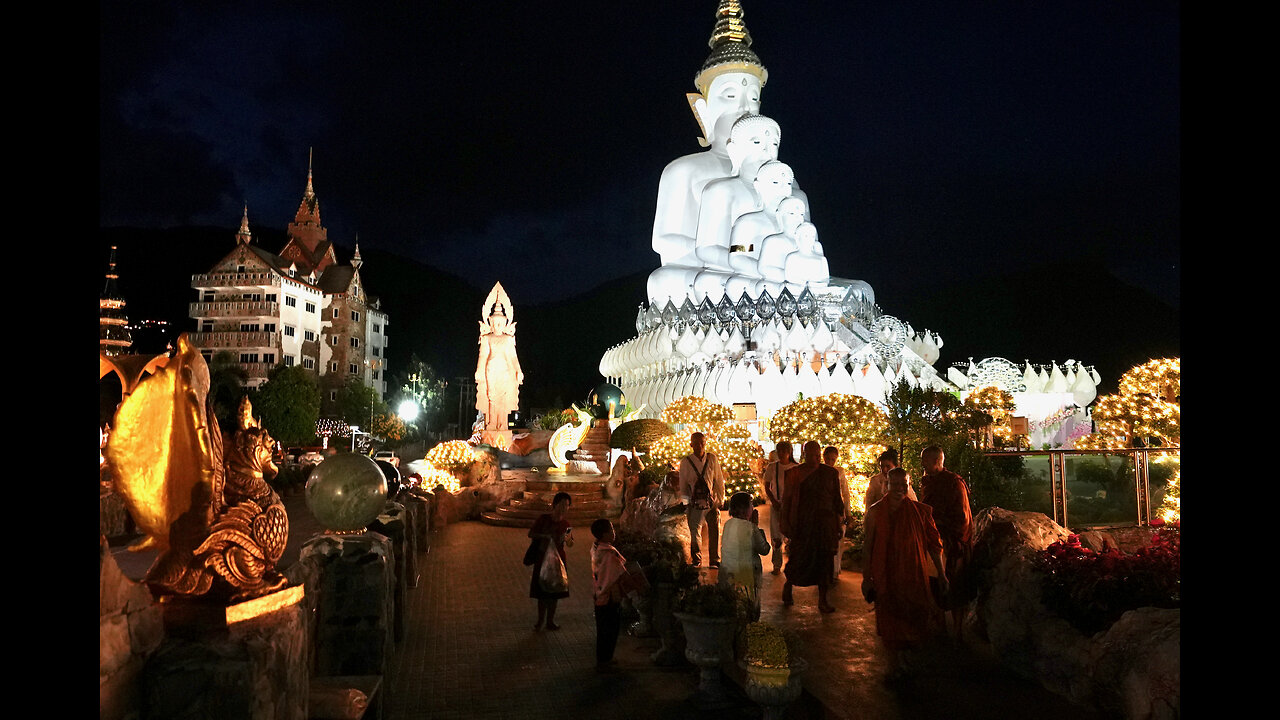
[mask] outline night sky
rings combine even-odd
[[[323,222],[339,245],[382,248],[456,273],[484,290],[500,279],[516,303],[557,299],[657,265],[650,241],[658,176],[667,162],[697,150],[698,129],[684,96],[708,51],[716,0],[666,0],[626,3],[545,0],[539,3],[425,2],[392,8],[356,3],[101,3],[100,226],[213,225],[235,230],[246,202],[252,224],[281,229],[293,218],[304,188],[310,147]],[[1177,308],[1180,300],[1180,11],[1177,2],[819,2],[815,0],[742,0],[754,48],[769,72],[761,110],[782,126],[781,159],[792,166],[810,204],[833,275],[878,283],[891,272],[952,279],[1008,268],[1088,256]]]

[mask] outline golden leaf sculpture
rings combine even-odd
[[[133,549],[157,548],[160,553],[145,579],[155,592],[199,596],[211,592],[233,598],[252,597],[281,587],[285,580],[273,571],[288,538],[288,522],[281,501],[265,480],[277,472],[271,460],[272,438],[253,419],[247,397],[242,401],[235,435],[224,455],[224,441],[209,399],[209,369],[198,350],[183,333],[169,361],[141,380],[119,407],[105,454],[113,469],[115,483],[144,538]]]

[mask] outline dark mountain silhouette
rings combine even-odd
[[[917,330],[930,329],[945,341],[937,367],[942,372],[953,363],[999,356],[1017,363],[1077,360],[1096,366],[1104,381],[1099,393],[1113,391],[1121,373],[1153,357],[1177,356],[1180,352],[1180,313],[1150,294],[1116,279],[1100,262],[1084,261],[1072,264],[1062,263],[923,287],[892,279],[872,282],[883,310],[909,323]],[[520,395],[525,411],[555,410],[583,400],[603,379],[596,369],[603,351],[634,336],[635,311],[645,295],[646,269],[556,303],[527,304],[512,296],[517,327],[517,348],[526,379]],[[394,384],[415,354],[447,379],[474,375],[482,304],[489,288],[474,288],[466,280],[418,261],[363,247],[361,275],[369,292],[381,298],[389,318],[387,355]],[[190,285],[190,275],[205,272],[235,246],[235,228],[188,227],[163,229],[102,228],[101,266],[105,271],[110,245],[117,245],[117,268],[130,319],[167,319],[176,332],[195,330],[187,309],[196,296]],[[254,241],[272,252],[284,247],[284,231],[253,227]],[[339,262],[349,263],[354,248],[336,245]],[[579,277],[548,278],[546,282],[582,284]],[[162,352],[164,340],[150,340],[159,347],[139,347],[137,351]]]

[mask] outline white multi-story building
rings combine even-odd
[[[223,350],[236,354],[252,388],[262,384],[276,365],[300,365],[318,374],[324,405],[331,409],[339,391],[353,375],[385,398],[388,315],[380,309],[380,300],[367,294],[359,272],[362,262],[357,244],[351,264],[339,264],[319,215],[319,208],[309,169],[306,190],[294,221],[288,225],[288,241],[278,255],[253,244],[246,207],[235,247],[207,273],[192,275],[192,286],[200,294],[188,313],[199,325],[192,338],[207,360]]]

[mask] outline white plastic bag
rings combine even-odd
[[[568,592],[568,582],[567,571],[554,542],[548,542],[547,547],[539,573],[539,583],[544,592],[557,593]]]

